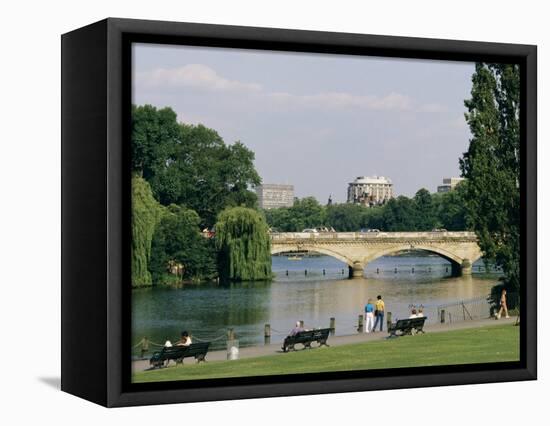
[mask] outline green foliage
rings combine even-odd
[[[423,188],[417,191],[413,199],[414,203],[416,227],[416,231],[429,231],[434,228],[439,227],[439,224],[431,194],[427,189]]]
[[[260,184],[261,180],[254,167],[254,153],[239,142],[227,146],[217,132],[201,125],[196,126],[180,124],[180,138],[174,150],[174,155],[158,169],[150,181],[155,195],[164,206],[172,203],[183,205],[196,211],[201,219],[201,226],[211,227],[215,222],[217,214],[226,207],[242,205],[253,208],[257,206],[257,195],[249,190],[249,186]]]
[[[465,204],[465,194],[467,181],[463,181],[456,186],[454,190],[447,192],[433,195],[433,201],[435,213],[440,226],[450,231],[462,231],[470,229],[467,219],[467,214]]]
[[[149,184],[142,178],[135,176],[132,179],[132,237],[131,256],[132,286],[137,287],[148,286],[152,285],[152,278],[148,268],[151,252],[151,244],[155,228],[162,214],[162,208],[159,204],[153,197]]]
[[[158,109],[150,105],[132,106],[132,170],[141,175],[150,183],[154,196],[164,206],[172,204],[183,205],[198,212],[202,226],[212,227],[215,222],[218,212],[229,206],[243,206],[257,208],[257,196],[248,187],[260,184],[261,180],[254,167],[254,153],[239,142],[227,146],[217,132],[202,125],[197,126],[178,123],[176,113],[170,108]]]
[[[239,142],[227,146],[217,132],[202,125],[195,126],[178,123],[176,113],[170,108],[158,109],[150,105],[132,107],[132,169],[135,174],[144,178],[134,178],[132,263],[133,285],[139,286],[171,282],[178,279],[200,279],[213,277],[216,273],[216,249],[212,240],[206,239],[199,233],[202,227],[213,227],[219,212],[226,208],[236,206],[257,207],[257,196],[248,187],[260,184],[261,180],[254,167],[254,153]],[[184,265],[184,276],[178,278],[168,273],[169,262]],[[168,206],[161,219],[161,206]]]
[[[363,213],[362,224],[362,228],[367,228],[374,229],[385,230],[384,217],[385,207],[387,206],[376,206],[368,208],[364,208]]]
[[[216,227],[216,245],[219,251],[219,269],[221,281],[238,281],[265,280],[272,279],[270,241],[267,224],[263,216],[255,210],[244,207],[234,207],[226,209],[220,213]]]
[[[389,232],[426,231],[442,227],[450,231],[463,231],[468,229],[466,218],[466,211],[463,200],[465,184],[463,181],[456,189],[444,194],[431,194],[425,189],[419,189],[413,199],[403,196],[389,200],[384,206],[367,207],[360,205],[344,203],[322,206],[312,197],[296,200],[293,207],[264,210],[266,219],[270,227],[282,232],[299,232],[306,228],[312,228],[322,226],[329,226],[340,232],[356,232],[363,228],[377,229]]]
[[[290,208],[284,207],[276,208],[263,210],[263,213],[270,228],[279,232],[296,232],[292,224],[291,219],[291,213]]]
[[[266,219],[271,227],[284,232],[300,232],[306,228],[313,228],[321,226],[325,224],[325,208],[313,197],[308,197],[301,199],[296,199],[293,206],[288,208],[269,209],[265,211]]]
[[[404,196],[399,196],[399,197],[391,199],[386,203],[382,217],[383,221],[383,231],[395,232],[412,231],[417,230],[417,225],[416,208],[414,200]]]
[[[132,147],[131,166],[133,171],[141,175],[147,180],[151,180],[158,170],[163,168],[165,164],[171,157],[180,138],[180,130],[177,120],[176,113],[170,108],[158,109],[150,105],[132,106]]]
[[[334,204],[326,207],[326,222],[336,230],[343,232],[355,232],[362,228],[364,223],[364,219],[366,216],[367,209],[360,205],[352,204]]]
[[[200,219],[195,211],[176,205],[170,205],[166,210],[154,234],[152,243],[150,268],[154,284],[165,284],[184,279],[199,280],[213,278],[216,274],[216,254],[213,242],[201,235],[199,225]],[[178,278],[172,274],[168,274],[168,269],[170,262],[183,265],[183,276]]]
[[[520,244],[520,205],[519,182],[520,177],[519,116],[520,89],[519,66],[502,64],[493,65],[476,64],[476,70],[472,77],[471,99],[464,101],[468,111],[465,116],[470,128],[472,136],[468,150],[460,161],[460,166],[464,177],[468,178],[468,184],[465,189],[465,198],[469,219],[479,239],[479,244],[487,261],[492,260],[503,269],[505,276],[505,284],[509,290],[518,291],[520,284],[519,268]]]

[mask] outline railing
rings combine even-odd
[[[348,240],[393,239],[430,239],[434,240],[445,239],[467,239],[473,241],[478,241],[474,232],[465,231],[457,232],[436,231],[432,232],[317,232],[319,233],[299,232],[271,233],[271,241],[298,240]]]
[[[437,312],[438,318],[440,323],[449,323],[463,321],[477,320],[490,318],[491,314],[491,302],[489,296],[482,296],[484,297],[475,298],[437,306]]]

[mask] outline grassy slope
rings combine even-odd
[[[282,374],[353,370],[478,363],[513,361],[519,360],[519,327],[507,324],[480,328],[401,337],[394,339],[307,350],[228,362],[223,361],[195,364],[190,360],[182,367],[174,366],[158,370],[139,372],[134,375],[134,382],[151,382],[160,381]]]

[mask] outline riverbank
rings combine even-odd
[[[332,346],[283,354],[280,347],[280,343],[240,349],[239,360],[226,362],[226,351],[210,352],[207,357],[208,363],[196,364],[190,360],[185,363],[184,367],[177,367],[173,364],[167,368],[159,370],[143,371],[149,367],[147,360],[133,361],[134,381],[142,382],[213,378],[218,377],[234,377],[260,375],[302,373],[308,372],[356,370],[434,365],[446,365],[511,361],[519,359],[519,327],[514,326],[515,318],[497,320],[487,320],[427,326],[425,335],[409,336],[393,339],[386,339],[387,332],[334,337],[330,337],[328,343]]]
[[[181,288],[163,288],[141,289],[132,291],[132,342],[135,346],[144,337],[157,344],[176,339],[184,329],[199,339],[212,341],[211,351],[224,350],[228,328],[233,328],[242,348],[264,345],[264,325],[270,324],[273,339],[282,338],[300,319],[308,329],[329,327],[331,317],[336,319],[336,336],[353,334],[367,299],[382,295],[393,319],[409,317],[412,306],[423,306],[429,323],[436,323],[439,314],[438,307],[462,301],[485,298],[498,281],[498,276],[482,277],[476,274],[457,277],[450,276],[451,265],[440,257],[410,258],[381,258],[371,263],[374,271],[367,271],[365,277],[351,280],[341,274],[343,264],[334,258],[325,257],[309,258],[302,261],[290,261],[285,258],[273,258],[273,269],[278,275],[273,282],[250,282],[221,285],[206,282],[199,285],[186,285]],[[489,303],[465,306],[474,318],[489,317]],[[446,309],[452,316],[451,320],[462,319],[462,308],[456,312]],[[132,353],[139,356],[139,347]],[[321,272],[326,269],[326,276]]]

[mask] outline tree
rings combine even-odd
[[[415,209],[414,220],[415,222],[414,229],[418,231],[429,231],[437,226],[437,220],[431,194],[427,189],[422,188],[416,192],[413,200]]]
[[[181,206],[170,205],[166,210],[153,236],[151,252],[151,263],[150,268],[154,284],[162,284],[175,279],[168,274],[168,267],[170,263],[183,265],[183,279],[199,280],[213,278],[216,274],[216,255],[213,243],[201,234],[199,226],[200,219],[196,212]]]
[[[131,257],[132,287],[152,286],[152,279],[149,269],[149,265],[151,254],[151,246],[154,232],[162,214],[162,207],[154,198],[149,184],[142,178],[135,176],[132,179],[132,236]]]
[[[267,222],[270,227],[282,232],[300,232],[306,228],[315,228],[326,224],[326,208],[319,203],[314,197],[307,197],[302,199],[295,199],[294,203],[292,207],[286,207],[265,210],[264,212]]]
[[[360,205],[352,204],[333,204],[326,207],[326,221],[327,225],[332,227],[339,232],[355,232],[359,231],[363,223],[365,207]]]
[[[153,192],[162,204],[167,205],[173,203],[186,206],[196,211],[201,219],[201,226],[211,227],[215,222],[217,214],[225,208],[231,206],[244,206],[254,208],[257,204],[257,197],[248,187],[260,184],[261,180],[254,167],[254,153],[239,142],[227,146],[217,132],[202,125],[197,126],[180,124],[180,138],[174,149],[174,156],[157,170],[151,181]]]
[[[445,228],[449,231],[464,231],[470,229],[467,220],[467,213],[465,205],[465,193],[467,181],[463,181],[456,186],[455,189],[448,192],[433,195],[433,200],[434,208],[438,222],[441,224],[437,227]]]
[[[270,239],[268,231],[268,226],[263,216],[255,210],[243,207],[235,207],[226,209],[220,213],[216,226],[216,246],[219,251],[219,266],[220,278],[224,281],[239,281],[268,280],[272,278],[271,265]]]
[[[363,228],[378,229],[384,231],[386,231],[383,217],[385,209],[387,204],[381,206],[375,206],[368,208],[364,208],[363,210],[361,227]]]
[[[486,64],[478,63],[472,78],[471,98],[465,101],[468,111],[465,115],[472,135],[468,150],[459,161],[462,173],[468,180],[464,195],[469,218],[476,233],[486,261],[492,260],[503,269],[505,276],[505,285],[509,290],[517,291],[520,285],[519,276],[520,234],[520,205],[519,182],[520,176],[519,115],[520,87],[519,66],[507,64]]]
[[[132,145],[131,166],[133,171],[147,180],[151,180],[159,169],[162,169],[174,154],[174,150],[180,138],[180,128],[177,122],[177,117],[175,112],[170,108],[158,109],[151,105],[137,106],[132,106]]]
[[[403,232],[416,230],[416,210],[414,201],[408,197],[402,196],[398,196],[397,198],[393,198],[388,201],[384,207],[384,209],[382,217],[384,226],[383,225],[383,230],[390,232]]]
[[[290,208],[286,207],[277,208],[269,209],[263,211],[264,214],[269,227],[278,232],[293,232],[294,230],[293,226],[291,223],[291,212]]]
[[[325,210],[314,197],[306,197],[302,199],[296,199],[293,205],[290,209],[292,231],[299,232],[306,228],[313,228],[321,226],[325,224]]]

